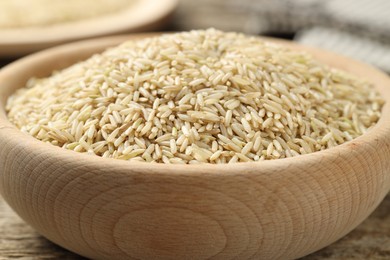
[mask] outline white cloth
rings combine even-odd
[[[390,73],[390,44],[383,43],[372,39],[363,37],[352,33],[335,29],[316,27],[299,32],[294,39],[303,44],[315,46],[330,50],[373,65],[389,73]]]

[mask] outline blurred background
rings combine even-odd
[[[390,0],[384,0],[215,0],[211,1],[205,0],[181,0],[173,22],[173,30],[189,30],[195,28],[205,28],[212,27],[229,31],[238,31],[250,34],[287,38],[304,44],[316,46],[334,51],[374,65],[389,73],[390,73]]]
[[[120,30],[114,30],[106,34],[146,31],[180,31],[213,27],[221,30],[243,32],[249,34],[285,38],[304,44],[324,48],[371,64],[390,74],[390,0],[127,0],[129,3],[134,1],[134,5],[149,3],[148,7],[136,12],[143,18],[143,22]],[[390,199],[389,195],[371,217],[350,234],[336,243],[304,259],[390,259]],[[56,246],[40,236],[15,215],[0,197],[0,259],[81,259],[81,258]],[[22,37],[24,32],[28,32],[28,25],[24,31],[3,26],[18,15],[19,19],[34,19],[31,8],[25,8],[27,2],[30,6],[36,3],[40,4],[41,15],[54,14],[48,6],[60,1],[64,4],[72,2],[57,0],[0,0],[0,54],[6,44],[10,47],[10,42],[5,33]],[[21,56],[21,55],[0,55],[0,68]],[[171,6],[157,16],[153,9],[160,8],[165,2]],[[103,0],[95,0],[94,5],[103,4]],[[55,27],[57,33],[62,34],[61,27]],[[40,20],[53,22],[53,17]],[[129,15],[128,20],[139,18]],[[107,25],[103,22],[99,26],[103,28]],[[44,44],[40,47],[47,47],[52,44]],[[126,0],[121,0],[116,2],[123,4]],[[11,44],[14,50],[19,46]],[[86,0],[78,0],[86,5]],[[36,24],[33,30],[39,30]],[[75,20],[82,17],[71,17]],[[118,8],[123,11],[124,7]]]
[[[0,0],[0,36],[4,30],[10,28],[2,28],[2,24],[10,25],[17,23],[22,24],[22,19],[34,24],[34,19],[42,23],[46,21],[53,23],[56,19],[60,22],[65,19],[78,19],[77,15],[85,14],[86,18],[95,15],[126,9],[126,1],[130,8],[134,9],[139,5],[150,3],[147,10],[139,9],[147,19],[140,23],[117,31],[113,30],[101,35],[143,31],[178,31],[213,27],[221,30],[243,32],[248,34],[272,36],[290,39],[304,44],[316,46],[331,50],[363,61],[390,73],[390,0],[211,0],[117,0],[113,1],[101,0],[92,1],[95,7],[88,12],[81,11],[88,9],[88,0],[79,1],[43,0]],[[75,3],[83,3],[79,13],[75,11],[72,15],[66,6]],[[153,7],[160,8],[165,5],[171,6],[161,14],[149,12]],[[40,5],[37,12],[27,12],[23,7],[28,3],[30,11],[35,2]],[[1,64],[3,65],[13,59],[2,60]],[[111,3],[113,7],[107,8],[107,3]],[[55,9],[62,10],[57,15]],[[104,9],[99,11],[99,4]],[[106,25],[100,24],[102,30]],[[0,38],[0,54],[2,39]],[[129,14],[128,20],[132,19]],[[12,23],[8,21],[14,19]]]

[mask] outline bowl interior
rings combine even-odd
[[[15,90],[24,86],[30,77],[45,77],[50,75],[54,71],[65,68],[77,62],[82,61],[94,54],[101,52],[106,49],[117,45],[127,40],[140,39],[146,37],[150,37],[159,35],[159,33],[144,33],[140,34],[126,35],[102,38],[95,40],[87,40],[69,44],[54,48],[35,54],[29,56],[11,64],[4,69],[0,75],[0,79],[4,78],[0,86],[0,126],[14,127],[8,120],[4,108],[7,99]],[[390,78],[384,73],[368,65],[331,52],[307,46],[300,45],[289,41],[265,37],[263,37],[264,40],[284,45],[292,49],[309,52],[316,59],[332,67],[343,70],[373,83],[376,89],[382,96],[386,102],[382,110],[382,116],[376,125],[367,133],[353,140],[326,150],[303,155],[297,157],[262,161],[262,166],[278,167],[281,163],[304,163],[306,160],[299,160],[307,157],[307,161],[315,158],[319,158],[323,155],[344,152],[348,151],[347,147],[351,147],[354,143],[366,142],[370,142],[375,134],[378,134],[383,128],[390,129],[390,109]],[[183,166],[188,169],[189,165],[176,165],[174,166],[162,164],[158,164],[160,169],[165,167],[181,170]],[[193,165],[190,167],[213,168],[224,168],[224,166],[218,165],[205,164],[203,165]],[[105,159],[105,163],[128,163],[121,160]],[[234,173],[236,171],[235,167],[249,164],[249,165],[258,163],[240,163],[232,165]],[[96,160],[96,158],[82,154],[77,155],[85,157],[84,160]],[[68,153],[73,154],[76,152],[61,149],[61,153]],[[57,148],[50,145],[43,144],[48,148]],[[150,166],[146,166],[141,162],[142,167],[153,167],[156,165]],[[12,75],[18,75],[18,77],[12,77]],[[41,141],[33,140],[41,144]],[[26,137],[33,139],[29,136]]]

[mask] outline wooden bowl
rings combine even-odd
[[[0,57],[15,57],[23,55],[67,42],[100,36],[118,34],[118,33],[147,31],[160,28],[163,24],[167,22],[171,14],[178,4],[178,0],[139,0],[125,9],[114,13],[87,19],[65,23],[61,23],[49,26],[2,29],[0,27]]]
[[[90,156],[62,149],[39,141],[19,131],[7,120],[4,107],[7,97],[33,76],[47,76],[55,69],[62,68],[102,50],[107,47],[135,37],[145,37],[145,34],[101,39],[70,44],[41,52],[22,59],[4,68],[0,73],[0,190],[6,201],[23,219],[51,241],[81,255],[96,259],[291,259],[307,255],[337,240],[349,232],[366,218],[382,200],[390,188],[390,80],[388,76],[369,66],[326,51],[301,46],[285,41],[277,42],[298,49],[304,49],[329,65],[340,68],[371,80],[387,102],[383,109],[383,116],[372,130],[357,139],[327,150],[297,157],[252,163],[239,163],[231,165],[174,165],[139,163]]]

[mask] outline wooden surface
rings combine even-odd
[[[53,244],[41,236],[33,229],[18,217],[9,207],[1,197],[0,200],[0,259],[75,259],[82,259],[82,258]]]
[[[346,144],[324,151],[293,158],[255,163],[245,163],[230,165],[164,165],[129,162],[98,158],[65,150],[39,142],[15,129],[5,118],[4,113],[0,113],[0,191],[8,203],[30,224],[42,234],[58,244],[85,256],[101,259],[186,259],[190,257],[202,259],[290,259],[305,255],[326,246],[348,233],[369,215],[381,201],[390,188],[390,141],[388,137],[390,133],[390,78],[370,67],[333,54],[310,48],[305,49],[323,62],[369,78],[387,101],[380,121],[369,133]],[[123,41],[122,37],[90,42],[78,43],[46,51],[20,61],[0,72],[0,94],[3,103],[7,96],[33,75],[44,76],[51,71],[65,66],[105,47]],[[288,46],[299,49],[304,48],[285,41]]]

